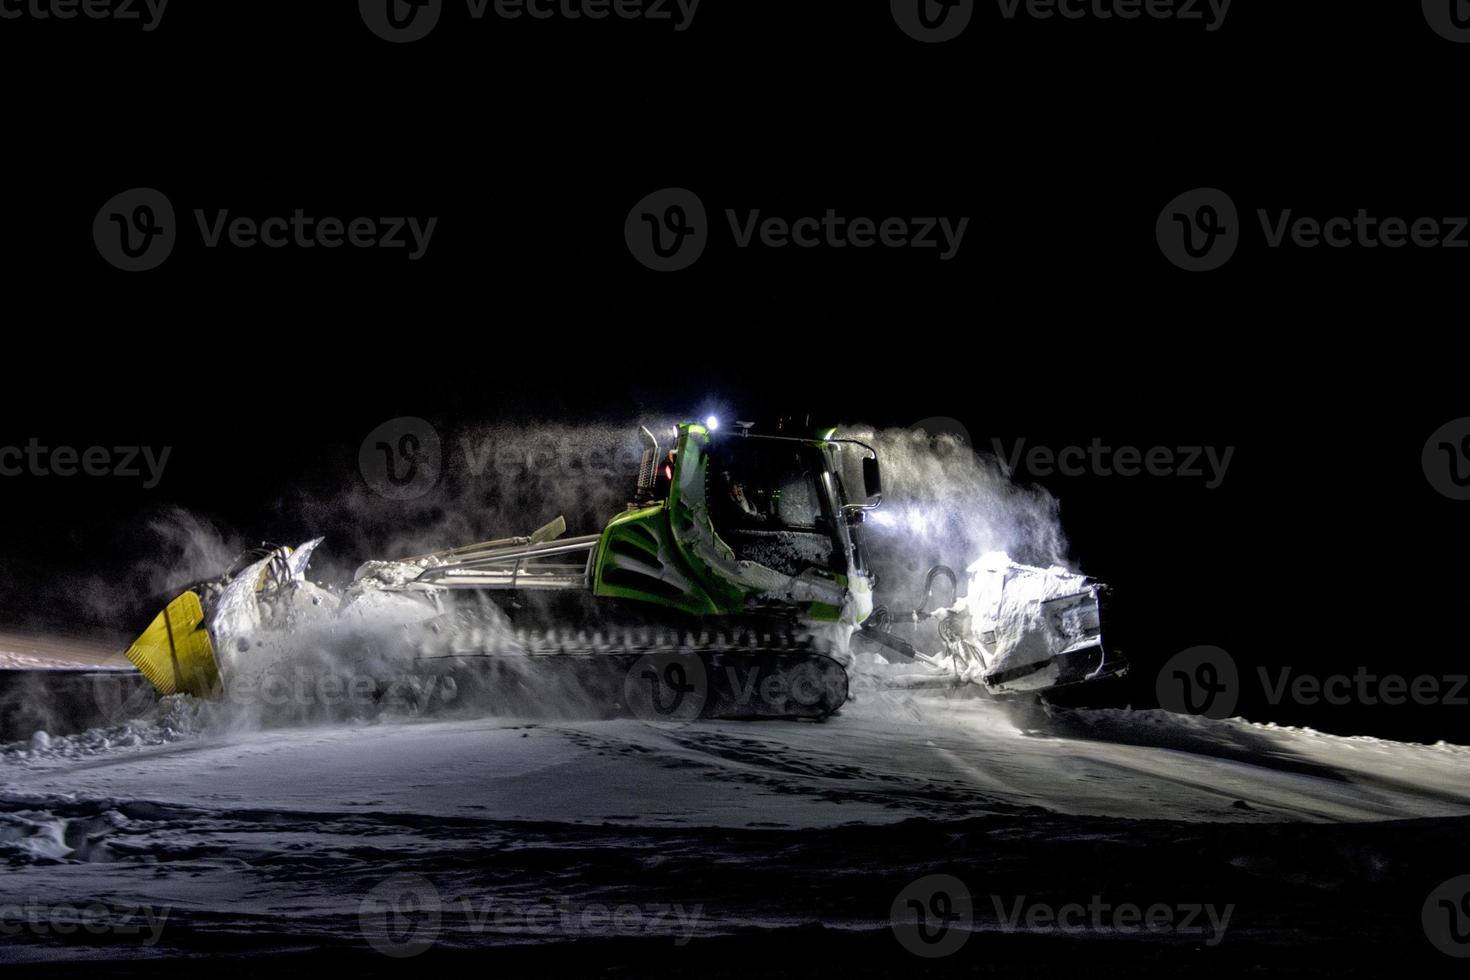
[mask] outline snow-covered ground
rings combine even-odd
[[[504,720],[384,722],[360,726],[213,733],[196,719],[119,729],[132,744],[93,733],[12,747],[4,753],[6,792],[163,801],[185,806],[410,814],[438,818],[470,816],[489,820],[701,827],[829,827],[853,822],[890,823],[912,818],[952,819],[1038,808],[1067,815],[1198,821],[1361,821],[1470,814],[1470,748],[1405,744],[1146,711],[1063,711],[1014,724],[1004,708],[983,698],[947,699],[909,695],[852,704],[829,723],[711,723],[665,728],[633,720],[541,723]]]
[[[676,938],[822,922],[829,928],[886,929],[886,907],[860,888],[830,895],[834,865],[900,884],[944,857],[953,829],[982,827],[996,842],[986,861],[1109,836],[1166,850],[1226,822],[1248,834],[1284,824],[1336,824],[1470,815],[1470,749],[1419,746],[1151,712],[1075,711],[1018,719],[988,699],[870,691],[829,722],[652,726],[633,720],[595,722],[399,719],[360,725],[262,730],[224,727],[184,699],[170,700],[155,721],[8,746],[0,760],[0,907],[40,906],[166,920],[100,947],[108,956],[159,955],[230,946],[249,936],[252,950],[289,949],[304,943],[372,944],[373,895],[406,886],[438,909],[434,941],[452,947],[621,933],[610,917],[569,926],[565,911],[633,906]],[[0,959],[87,955],[91,949],[42,931],[0,950]],[[774,873],[789,888],[827,890],[819,906],[766,891]],[[498,924],[482,912],[513,910]]]

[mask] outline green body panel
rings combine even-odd
[[[757,604],[791,607],[811,622],[839,622],[846,612],[856,624],[871,610],[871,584],[865,575],[850,577],[822,569],[811,569],[797,576],[784,575],[751,562],[738,561],[732,549],[720,537],[711,520],[705,496],[710,432],[702,425],[688,423],[678,426],[675,465],[667,500],[631,509],[611,520],[601,535],[593,561],[593,593],[600,596],[637,600],[697,615],[736,615]],[[812,447],[825,447],[823,440],[811,440]]]
[[[677,549],[670,527],[668,503],[663,502],[644,508],[627,511],[612,520],[604,530],[597,547],[593,580],[593,593],[600,596],[638,600],[698,615],[720,615],[738,611],[739,605],[731,608],[708,591]]]
[[[676,458],[678,469],[667,500],[642,508],[630,509],[609,522],[600,539],[594,563],[593,592],[600,596],[634,599],[699,615],[734,615],[744,610],[748,592],[720,575],[700,555],[686,544],[701,523],[707,536],[716,537],[706,512],[691,505],[681,487],[691,478],[704,481],[708,432],[701,426],[687,424],[680,427]],[[725,546],[725,556],[733,562],[733,553]]]
[[[842,610],[840,606],[824,603],[812,603],[807,607],[806,614],[809,619],[816,622],[837,622],[840,618]]]

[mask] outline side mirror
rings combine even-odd
[[[862,464],[864,489],[867,500],[867,506],[874,507],[881,503],[882,493],[881,475],[879,461],[875,456],[864,457]]]

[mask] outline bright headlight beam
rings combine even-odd
[[[719,426],[719,419],[715,416],[711,415],[706,420],[706,428],[711,431],[717,430]]]

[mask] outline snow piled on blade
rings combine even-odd
[[[1075,596],[1085,596],[1094,588],[1088,577],[1055,565],[1045,568],[1021,565],[1002,552],[990,552],[968,566],[969,588],[962,605],[969,616],[969,629],[983,645],[989,670],[1015,669],[1048,660],[1085,641],[1080,619],[1070,614],[1056,617],[1055,623],[1047,614],[1047,604]],[[1096,606],[1081,605],[1075,612],[1083,615]]]

